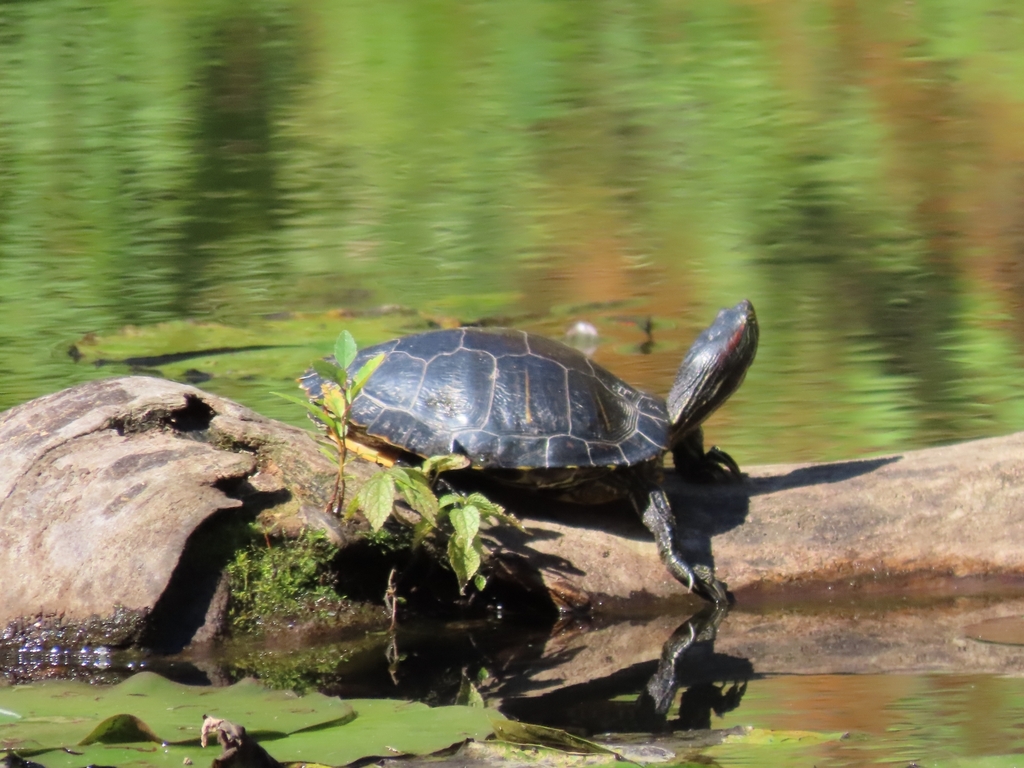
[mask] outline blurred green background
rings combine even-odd
[[[493,317],[558,336],[577,318],[597,324],[603,340],[595,356],[625,379],[665,394],[686,346],[720,307],[750,297],[762,327],[760,354],[742,390],[708,425],[709,436],[743,463],[847,458],[1024,430],[1024,390],[1020,385],[1024,313],[1024,6],[1012,0],[689,1],[685,0],[342,0],[88,2],[42,0],[0,3],[0,409],[87,379],[128,371],[68,357],[70,344],[115,339],[132,356],[242,344],[288,344],[291,351],[253,351],[187,363],[214,377],[200,385],[301,424],[303,413],[267,393],[282,389],[351,322],[324,312],[399,305],[417,313],[384,315],[356,337],[365,342],[425,325]],[[655,345],[643,355],[636,321],[653,318]]]

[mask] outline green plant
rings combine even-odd
[[[430,536],[439,535],[447,539],[446,554],[462,593],[471,579],[478,590],[483,588],[487,580],[479,572],[484,547],[479,531],[482,522],[506,523],[521,529],[520,521],[480,493],[448,493],[438,498],[433,488],[441,472],[467,467],[470,463],[464,456],[452,454],[427,458],[419,468],[396,465],[377,473],[366,482],[349,503],[346,514],[351,515],[360,509],[374,532],[379,531],[390,517],[405,522],[403,518],[393,515],[395,493],[399,493],[409,506],[420,515],[420,520],[414,524],[413,547],[418,547]]]
[[[231,582],[232,603],[229,616],[232,626],[241,631],[253,631],[274,623],[286,623],[297,618],[326,620],[337,614],[344,601],[333,588],[334,577],[330,565],[338,551],[322,531],[307,529],[298,538],[284,540],[276,546],[266,546],[263,535],[257,535],[248,548],[240,549],[226,569]]]
[[[521,527],[517,519],[479,493],[448,493],[438,499],[434,489],[438,476],[443,472],[467,467],[470,461],[464,456],[451,454],[427,458],[419,468],[395,465],[374,474],[353,497],[346,510],[348,517],[361,509],[371,528],[371,535],[379,534],[387,520],[393,516],[396,491],[419,516],[421,520],[414,524],[413,547],[420,546],[430,535],[446,538],[446,555],[463,593],[470,580],[481,590],[487,581],[479,572],[483,550],[479,529],[482,522],[499,522]],[[335,362],[320,359],[312,365],[324,382],[322,400],[312,402],[288,395],[281,396],[302,405],[325,430],[325,452],[339,466],[330,508],[336,514],[345,495],[345,467],[348,461],[348,440],[352,404],[384,359],[383,354],[371,358],[350,376],[348,370],[357,356],[357,345],[351,333],[344,329],[336,339],[334,352]]]
[[[371,376],[384,360],[384,354],[378,355],[365,362],[354,374],[349,376],[348,369],[354,361],[358,350],[355,340],[349,331],[343,330],[336,339],[334,350],[335,363],[328,360],[318,360],[313,363],[313,368],[324,381],[322,400],[314,402],[289,395],[278,395],[305,407],[317,422],[323,425],[326,435],[326,445],[321,448],[333,460],[337,462],[338,471],[329,507],[337,515],[345,493],[346,476],[344,472],[348,459],[348,443],[349,415],[352,404]]]

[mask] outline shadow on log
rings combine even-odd
[[[1011,435],[872,459],[821,464],[748,467],[749,477],[744,484],[717,486],[688,485],[667,469],[664,483],[678,518],[681,549],[699,552],[710,546],[717,574],[742,603],[756,593],[840,583],[859,590],[948,589],[950,578],[970,577],[989,579],[997,589],[1008,580],[1018,582],[1024,574],[1024,470],[1024,432]],[[527,522],[528,537],[514,532],[498,532],[501,558],[538,564],[543,585],[557,595],[567,593],[608,610],[681,597],[685,590],[665,572],[644,529],[624,507],[608,506],[584,512],[564,504],[557,515],[543,514]],[[528,517],[539,510],[512,508]]]

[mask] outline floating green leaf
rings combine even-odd
[[[831,742],[841,742],[843,734],[826,732],[748,728],[745,733],[727,735],[721,744],[710,747],[705,752],[709,757],[727,762],[735,760],[754,765],[807,765],[818,746]]]
[[[218,753],[217,748],[203,750],[198,746],[203,714],[212,714],[244,725],[249,735],[278,760],[337,765],[376,755],[428,754],[468,738],[483,739],[492,732],[492,720],[503,720],[495,711],[469,707],[430,708],[423,704],[386,700],[359,700],[347,702],[317,694],[300,697],[288,692],[271,691],[251,680],[224,688],[177,685],[151,673],[141,673],[118,685],[105,688],[80,683],[52,682],[0,689],[0,743],[25,755],[46,755],[38,759],[49,768],[71,768],[88,764],[128,766],[181,766],[186,757],[195,764],[208,764]]]
[[[120,744],[149,741],[159,743],[163,740],[151,731],[148,725],[134,715],[126,714],[117,714],[107,718],[100,723],[84,738],[78,743],[79,747],[98,743],[103,744]]]
[[[617,755],[614,751],[595,743],[555,728],[507,720],[493,723],[496,738],[515,744],[541,746],[579,754],[598,754]]]
[[[421,703],[369,700],[350,701],[358,714],[357,718],[342,730],[314,730],[291,736],[285,741],[269,745],[268,750],[280,761],[295,761],[313,759],[333,765],[342,765],[369,755],[389,757],[405,754],[430,754],[467,739],[484,739],[493,732],[493,722],[506,722],[495,710],[456,706],[431,708]]]

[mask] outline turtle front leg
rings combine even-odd
[[[728,603],[726,585],[715,578],[713,571],[709,566],[702,564],[691,566],[680,552],[675,539],[675,518],[667,496],[662,488],[656,482],[636,480],[630,494],[631,502],[647,528],[654,535],[660,558],[672,576],[698,595],[719,605]]]
[[[672,448],[673,460],[677,473],[689,482],[700,483],[739,482],[744,478],[736,461],[727,453],[715,445],[705,451],[703,441],[703,429],[698,427],[681,438]]]

